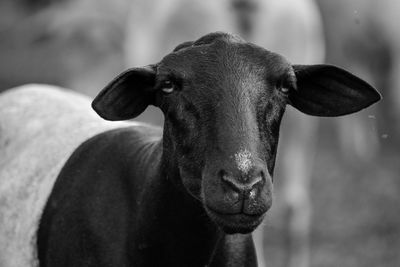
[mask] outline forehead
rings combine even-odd
[[[215,77],[217,80],[225,77],[235,78],[237,76],[255,76],[264,77],[268,79],[276,79],[293,71],[290,63],[282,56],[250,43],[239,41],[216,40],[214,43],[188,47],[172,53],[163,58],[159,65],[158,69],[160,74],[168,74],[170,73],[188,78],[195,76],[199,76]]]

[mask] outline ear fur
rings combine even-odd
[[[92,107],[103,119],[114,121],[131,119],[141,114],[153,100],[153,90],[155,83],[156,72],[154,66],[147,66],[145,67],[129,69],[118,76],[105,87],[95,98],[92,103]]]
[[[327,117],[344,115],[356,112],[367,107],[381,99],[381,95],[373,87],[363,80],[348,72],[336,66],[323,65],[293,65],[297,81],[297,90],[292,90],[289,96],[290,104],[297,109],[304,113],[315,116],[327,116]]]

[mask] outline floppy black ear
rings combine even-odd
[[[366,82],[350,73],[340,68],[329,65],[293,65],[297,81],[297,90],[292,90],[289,95],[290,104],[302,112],[310,115],[319,116],[338,116],[353,113],[367,107],[381,99],[380,94],[370,85]]]
[[[141,114],[147,107],[147,106],[153,102],[154,88],[156,74],[153,66],[148,66],[146,67],[129,69],[118,76],[105,87],[95,98],[92,103],[92,107],[103,119],[115,121],[131,119]]]

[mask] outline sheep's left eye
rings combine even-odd
[[[168,94],[173,92],[175,88],[173,82],[169,80],[167,80],[163,82],[161,86],[161,89],[163,92]]]

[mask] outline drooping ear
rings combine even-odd
[[[366,82],[341,68],[329,65],[293,65],[297,81],[297,90],[292,90],[289,95],[290,104],[297,109],[304,113],[315,116],[338,116],[353,113],[367,107],[381,99],[381,95],[370,85]]]
[[[107,85],[95,98],[92,103],[92,108],[104,119],[113,121],[120,120],[125,120],[134,118],[142,113],[153,101],[156,72],[154,66],[148,66],[140,68],[132,68],[122,73]]]

